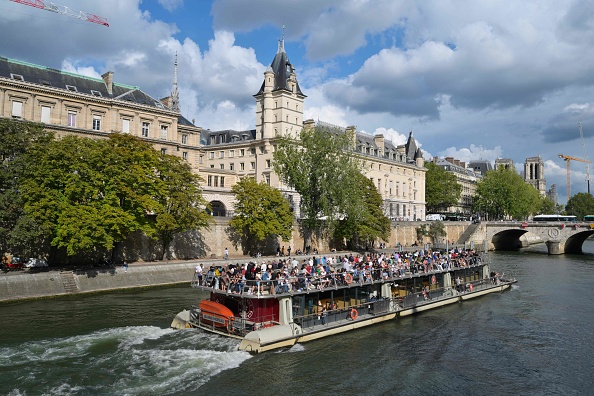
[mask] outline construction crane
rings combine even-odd
[[[9,1],[22,4],[41,9],[59,14],[68,16],[109,27],[107,19],[93,14],[81,11],[74,11],[67,7],[62,5],[56,4],[52,2],[48,2],[41,0],[11,0]]]
[[[585,159],[559,154],[558,157],[565,160],[566,161],[567,177],[566,175],[567,191],[567,199],[569,200],[571,196],[570,175],[570,163],[572,160],[586,163],[590,163],[593,162],[586,159]]]
[[[583,136],[582,125],[580,121],[578,124],[580,135],[583,151],[583,158],[587,160],[587,154],[584,140]],[[590,193],[590,178],[589,167],[589,163],[586,163],[586,177],[587,189],[589,195]]]

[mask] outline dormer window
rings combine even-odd
[[[78,92],[76,87],[75,86],[67,85],[66,84],[66,89],[72,92]]]
[[[98,97],[102,97],[102,95],[100,91],[92,90],[91,89],[91,94],[94,96]]]
[[[40,83],[45,86],[51,86],[51,83],[49,81],[45,80],[40,80]]]
[[[22,75],[16,74],[11,73],[11,79],[15,80],[24,81],[24,77]]]

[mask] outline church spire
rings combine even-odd
[[[178,83],[177,80],[177,68],[178,64],[177,57],[177,51],[175,57],[174,69],[174,73],[173,84],[171,94],[171,109],[176,112],[180,112],[179,101]]]

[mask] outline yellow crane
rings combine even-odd
[[[571,194],[570,179],[570,163],[572,160],[587,163],[592,163],[592,161],[585,159],[559,154],[558,157],[566,161],[567,177],[566,175],[567,191],[567,201],[571,197],[570,192]]]

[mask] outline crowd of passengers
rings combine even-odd
[[[363,255],[327,256],[306,258],[300,263],[297,258],[292,258],[264,261],[260,264],[253,262],[220,266],[211,265],[207,271],[200,263],[196,269],[198,284],[231,293],[260,293],[265,291],[271,294],[279,294],[297,291],[317,289],[322,290],[326,288],[348,284],[352,282],[362,283],[402,277],[408,274],[425,273],[447,270],[451,268],[462,268],[480,263],[480,257],[473,249],[463,250],[453,249],[448,252],[419,250],[413,253],[396,252],[390,255],[385,253],[370,253]]]

